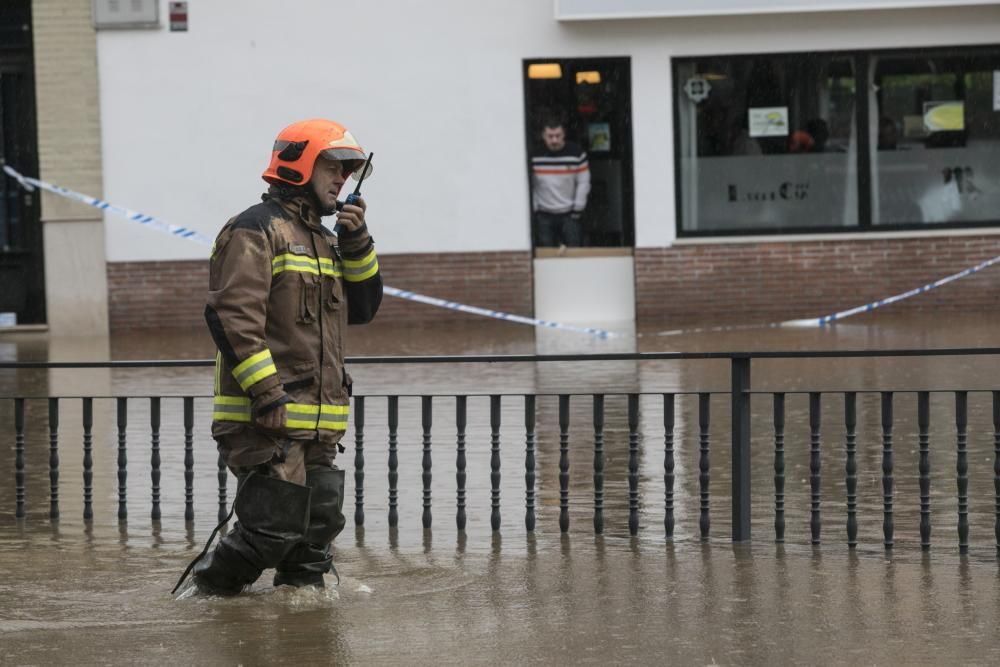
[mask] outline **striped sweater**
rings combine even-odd
[[[532,158],[533,210],[543,212],[559,214],[571,212],[582,212],[586,206],[588,196],[590,189],[590,176],[587,155],[579,145],[567,142],[560,151],[546,151],[542,154]]]

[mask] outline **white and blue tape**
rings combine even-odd
[[[15,180],[24,188],[29,191],[39,188],[88,205],[98,209],[115,213],[130,220],[172,235],[210,246],[214,241],[194,230],[170,224],[151,216],[86,195],[21,174],[8,165],[4,165],[3,169],[6,174]]]
[[[102,210],[112,212],[153,229],[208,246],[212,246],[213,240],[194,230],[170,224],[157,218],[37,179],[23,175],[8,165],[3,165],[3,171],[28,191],[39,188]],[[407,300],[450,310],[494,319],[539,327],[592,335],[602,339],[616,337],[620,334],[602,329],[576,326],[521,316],[440,299],[384,285],[384,293],[393,296]]]
[[[1000,262],[1000,256],[996,256],[964,270],[924,285],[893,296],[826,316],[813,319],[804,319],[781,322],[785,326],[823,326],[851,316],[872,311],[877,309],[932,290],[947,284],[975,274]]]
[[[927,292],[950,283],[975,274],[999,263],[999,255],[964,270],[902,293],[836,313],[818,318],[791,320],[763,325],[744,325],[672,330],[658,332],[655,336],[667,336],[696,333],[730,331],[739,329],[790,326],[814,327],[823,326],[855,315],[872,311]],[[39,188],[102,210],[113,212],[130,220],[168,234],[210,246],[213,240],[194,230],[170,224],[157,218],[21,174],[8,165],[3,165],[4,172],[29,191]],[[538,327],[588,334],[602,339],[616,337],[622,334],[597,328],[581,327],[501,312],[428,296],[384,285],[384,292],[389,295],[415,302],[463,313]]]

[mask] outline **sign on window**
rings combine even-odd
[[[787,136],[789,132],[788,107],[762,107],[749,109],[749,133],[752,138],[765,137]]]

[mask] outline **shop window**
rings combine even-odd
[[[738,232],[756,230],[849,228],[858,226],[856,153],[857,149],[854,64],[850,58],[813,55],[805,56],[762,56],[694,59],[681,63],[676,67],[677,131],[679,169],[680,229],[685,232]]]
[[[989,225],[1000,222],[1000,119],[1000,53],[992,46],[848,53],[812,53],[685,58],[674,60],[675,137],[678,235],[797,233]]]
[[[872,196],[874,225],[893,225],[989,222],[1000,217],[1000,190],[994,185],[1000,182],[1000,56],[905,54],[872,57],[870,66],[872,74],[871,103],[876,121],[872,161]]]

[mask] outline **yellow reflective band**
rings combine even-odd
[[[310,257],[288,254],[283,254],[275,257],[272,261],[272,275],[276,275],[284,271],[293,271],[307,273],[314,275],[319,275],[319,268],[318,263],[314,259]]]
[[[277,275],[285,271],[291,271],[307,273],[314,275],[325,275],[339,278],[342,274],[339,264],[330,259],[321,257],[318,261],[311,257],[286,253],[275,257],[272,261],[272,276]]]
[[[240,406],[245,406],[249,407],[251,404],[251,399],[247,397],[237,396],[215,395],[214,399],[215,405]]]
[[[252,386],[261,380],[277,373],[269,349],[263,351],[253,355],[234,368],[232,374],[244,391],[246,391]]]
[[[349,405],[313,405],[290,403],[285,405],[286,412],[285,427],[296,429],[315,430],[319,429],[334,430],[346,430],[348,425],[348,417],[350,409]],[[215,395],[213,407],[213,420],[246,423],[251,422],[251,399],[247,397]]]
[[[344,259],[344,279],[350,282],[361,282],[370,278],[376,274],[379,270],[376,253],[374,247],[364,258],[355,260],[353,259]]]
[[[374,247],[366,256],[360,259],[348,259],[346,258],[343,260],[345,268],[350,269],[355,269],[362,268],[366,266],[376,259],[376,252]]]
[[[339,262],[335,262],[333,259],[321,258],[319,259],[321,274],[334,277],[341,277],[343,273],[342,268]]]
[[[232,370],[233,374],[238,376],[251,366],[252,366],[265,359],[271,359],[271,354],[269,350],[265,348],[264,350],[249,357],[239,364]]]
[[[337,430],[346,430],[348,425],[348,417],[350,409],[348,405],[322,405],[318,427],[322,429]]]
[[[220,421],[228,421],[246,423],[251,422],[251,403],[249,398],[243,397],[217,395],[214,397],[213,412],[213,419]]]
[[[290,428],[300,428],[312,430],[320,429],[341,430],[346,430],[348,421],[349,405],[324,405],[320,406],[291,403],[286,405],[286,420],[285,425]]]

